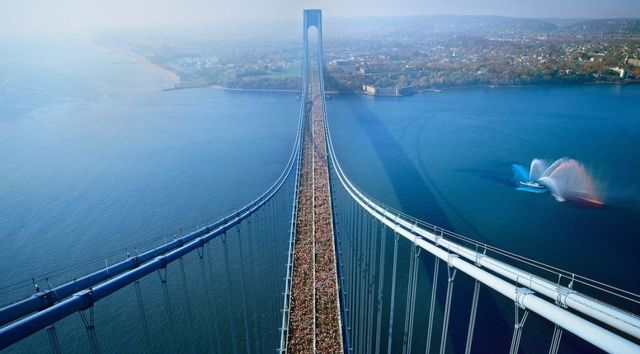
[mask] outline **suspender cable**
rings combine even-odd
[[[551,344],[549,352],[549,354],[557,354],[559,349],[560,342],[563,332],[562,327],[555,325]]]
[[[188,320],[190,329],[190,335],[188,335],[189,339],[191,352],[194,353],[196,352],[195,336],[193,335],[195,326],[194,325],[193,315],[188,291],[186,275],[184,267],[184,261],[183,257],[180,257],[179,261],[182,284],[185,300],[187,311]]]
[[[168,317],[170,331],[173,333],[174,340],[170,340],[171,344],[172,352],[176,352],[177,333],[175,323],[173,312],[169,297],[167,285],[167,269],[166,265],[157,271],[160,279],[162,288],[165,305],[165,309]]]
[[[521,299],[525,296],[533,293],[530,289],[524,288],[517,288],[516,293],[517,291],[516,298],[514,304],[514,328],[510,350],[510,354],[516,354],[518,351],[521,339],[522,329],[529,313],[529,310],[524,307],[521,302]],[[524,309],[524,313],[520,316],[520,309]]]
[[[150,334],[149,332],[148,323],[145,310],[141,291],[140,286],[140,281],[134,281],[134,287],[138,309],[139,311],[140,321],[142,324],[143,334],[147,348],[147,351],[150,352],[152,351],[151,346]]]
[[[89,317],[86,316],[84,310],[79,311],[80,316],[85,327],[89,341],[90,347],[93,354],[99,354],[100,352],[95,329],[94,320],[94,309],[93,305],[88,309],[89,313]]]
[[[362,215],[359,234],[360,238],[360,251],[358,254],[359,258],[360,270],[358,273],[359,285],[358,310],[358,325],[359,347],[358,351],[363,354],[364,350],[364,342],[365,338],[364,327],[364,321],[365,311],[364,307],[366,294],[366,285],[365,268],[366,266],[364,257],[366,250],[366,245],[365,224],[367,215],[364,210],[361,210]]]
[[[380,354],[380,345],[382,321],[383,293],[384,279],[385,261],[386,255],[385,251],[386,241],[386,226],[380,222],[381,229],[380,242],[380,255],[378,279],[377,309],[376,339],[375,354]]]
[[[414,272],[413,279],[412,296],[410,304],[411,307],[410,318],[408,335],[407,350],[407,354],[412,352],[411,347],[412,349],[413,337],[413,330],[415,315],[415,306],[416,298],[417,284],[419,268],[419,260],[421,248],[417,248],[414,244],[414,247],[418,249],[414,256]]]
[[[349,309],[348,317],[349,321],[348,326],[349,330],[350,342],[351,347],[349,348],[352,352],[355,340],[354,331],[353,314],[355,310],[353,306],[353,300],[355,293],[353,282],[353,276],[355,272],[354,267],[354,247],[355,209],[356,207],[355,202],[351,202],[349,209],[349,223],[346,237],[348,240],[348,266],[347,275],[348,279],[347,300],[349,304]]]
[[[390,306],[390,313],[388,329],[388,341],[387,350],[388,354],[392,354],[392,346],[393,324],[394,311],[395,299],[396,281],[397,269],[397,263],[398,245],[399,235],[394,231],[394,245],[393,256],[392,279],[391,291]]]
[[[265,263],[265,270],[267,270],[270,275],[274,275],[274,260],[276,252],[275,251],[274,246],[270,241],[272,233],[271,225],[269,221],[271,220],[271,213],[270,211],[271,203],[267,203],[261,211],[256,215],[259,217],[260,229],[260,240],[268,252],[268,258]],[[265,337],[263,341],[264,347],[272,349],[273,348],[273,344],[269,329],[273,328],[272,325],[274,316],[271,310],[271,303],[268,299],[264,299],[262,304],[264,310],[263,314],[265,331],[264,332]]]
[[[271,269],[271,274],[278,275],[277,269],[278,271],[279,262],[277,261],[279,253],[277,247],[277,236],[276,209],[275,199],[270,203],[268,205],[268,217],[269,231],[267,236],[270,241],[269,247],[272,251],[272,255],[270,258],[272,270]],[[277,328],[277,321],[278,317],[277,314],[279,311],[277,303],[272,296],[266,299],[268,306],[270,317],[270,323],[268,328],[272,329]],[[270,340],[269,351],[277,349],[277,342],[275,334],[277,331],[270,330]],[[276,276],[276,280],[281,277]],[[277,280],[275,284],[278,284]]]
[[[278,260],[281,254],[278,249],[279,241],[278,235],[280,234],[278,231],[278,226],[277,199],[274,199],[270,207],[270,219],[272,230],[270,235],[271,237],[271,246],[274,251],[274,257],[272,257],[273,273],[271,274],[279,275],[280,263]],[[278,327],[279,312],[278,299],[276,296],[272,296],[270,303],[271,307],[270,312],[272,315],[272,321],[269,328],[277,329]],[[277,330],[271,332],[271,350],[276,350],[278,346],[278,341]],[[278,289],[282,289],[284,287],[279,283]],[[277,275],[277,279],[281,280],[283,277]],[[272,292],[277,294],[277,290]]]
[[[206,270],[204,260],[204,254],[205,250],[203,246],[197,249],[199,261],[200,268],[200,272],[202,277],[202,283],[204,288],[206,300],[211,304],[212,304],[211,296],[208,282],[206,274]],[[205,317],[207,325],[207,330],[208,348],[209,352],[213,352],[214,348],[213,339],[212,337],[217,330],[214,330],[211,323],[211,317],[205,312]],[[220,352],[220,348],[217,348],[218,352]]]
[[[354,202],[351,209],[351,217],[352,223],[349,236],[350,242],[350,258],[349,281],[350,321],[351,342],[354,349],[356,346],[356,326],[355,315],[357,311],[356,305],[357,289],[355,281],[357,272],[357,265],[356,252],[357,248],[356,241],[358,219],[357,206]]]
[[[362,282],[363,286],[362,289],[363,293],[362,302],[362,348],[364,353],[368,353],[367,347],[368,337],[368,300],[370,295],[368,278],[371,270],[370,265],[370,258],[371,240],[369,227],[371,219],[367,213],[363,225],[364,230],[363,234],[364,240],[363,256],[364,270],[362,274]]]
[[[360,256],[362,267],[359,274],[360,278],[360,301],[359,299],[360,310],[358,311],[360,324],[359,328],[360,344],[360,353],[366,353],[366,342],[367,334],[366,330],[367,310],[367,295],[368,297],[367,284],[368,265],[367,261],[369,247],[368,242],[368,215],[363,214],[361,229],[361,244],[362,246]]]
[[[233,309],[233,305],[231,295],[231,279],[228,252],[226,238],[227,240],[227,233],[225,232],[222,236],[222,241],[224,253],[225,266],[226,278],[226,287],[228,307],[228,311],[230,328],[231,332],[232,348],[233,353],[236,354],[238,353],[235,320],[235,315]]]
[[[362,272],[362,265],[360,255],[362,244],[362,239],[361,221],[364,215],[362,211],[358,208],[357,211],[357,217],[354,243],[355,249],[355,261],[354,284],[355,291],[354,294],[354,304],[353,308],[354,310],[353,314],[354,320],[353,322],[354,334],[356,338],[354,342],[354,347],[357,354],[361,351],[360,340],[361,333],[360,328],[361,322],[359,318],[361,311],[360,303],[361,291],[360,277]]]
[[[558,352],[561,338],[563,333],[563,328],[556,324],[554,326],[554,330],[550,347],[549,354],[555,354]],[[562,307],[566,308],[560,300],[560,298],[557,298],[555,304]],[[561,274],[558,279],[558,284],[559,286],[562,278]],[[568,286],[569,288],[573,288],[573,280]]]
[[[438,278],[439,266],[440,259],[437,257],[435,257],[433,278],[432,281],[432,289],[430,305],[428,325],[425,354],[429,354],[430,352],[431,340],[432,336],[433,326],[435,315],[435,307],[437,291],[437,282]]]
[[[333,227],[335,231],[335,239],[337,244],[336,255],[337,255],[339,287],[340,314],[342,323],[343,348],[343,352],[347,353],[351,353],[350,347],[350,343],[348,335],[348,323],[346,319],[347,309],[346,302],[345,279],[344,273],[345,271],[345,245],[343,229],[341,227],[345,225],[344,210],[344,206],[340,204],[338,199],[341,191],[333,189],[336,185],[330,184],[333,192],[332,197],[334,224]],[[331,172],[329,169],[329,182],[332,183]]]
[[[213,248],[212,243],[207,243],[208,252],[207,253],[208,262],[210,271],[212,284],[211,288],[207,290],[209,298],[212,311],[212,321],[214,329],[215,335],[216,348],[220,354],[222,353],[221,346],[222,339],[222,335],[218,323],[218,312],[216,309],[215,294],[214,292],[215,286],[212,285],[215,284],[214,268],[213,265],[212,256]],[[208,281],[204,286],[208,287]]]
[[[452,268],[450,263],[451,259],[457,257],[456,255],[449,255],[447,263],[448,280],[447,285],[447,289],[443,322],[442,334],[441,339],[440,354],[444,354],[446,349],[447,337],[451,307],[453,286],[457,268]]]
[[[368,280],[370,272],[370,240],[371,240],[369,227],[370,223],[370,219],[368,216],[364,219],[363,230],[364,243],[363,254],[364,271],[362,273],[363,294],[362,303],[362,349],[364,353],[368,353],[368,335],[369,337],[368,328],[368,302],[370,293]]]
[[[245,286],[244,263],[243,258],[242,241],[240,224],[238,224],[237,229],[237,234],[239,249],[240,270],[241,278],[241,292],[243,309],[244,325],[245,338],[246,348],[247,353],[251,353],[251,347],[249,339],[249,325],[248,320],[246,303]]]
[[[368,317],[367,331],[368,335],[367,340],[367,347],[366,352],[371,354],[374,341],[373,337],[374,301],[375,297],[374,284],[376,267],[374,267],[377,254],[377,227],[376,229],[377,220],[371,217],[369,224],[370,230],[369,237],[370,243],[373,247],[370,246],[371,250],[370,256],[368,264],[369,273],[368,292],[369,296]]]
[[[260,234],[262,243],[268,251],[269,256],[265,263],[265,270],[267,270],[269,274],[273,275],[275,267],[274,265],[275,251],[274,246],[271,241],[272,230],[272,226],[270,222],[271,218],[271,203],[266,203],[262,211],[257,214],[259,218],[261,227]],[[263,342],[265,348],[269,348],[269,352],[273,347],[274,345],[270,330],[272,327],[274,316],[269,299],[263,299],[263,306],[264,310],[263,314],[265,331],[264,332],[265,337]]]
[[[405,318],[403,336],[403,353],[406,354],[408,349],[408,335],[409,325],[411,314],[411,303],[413,283],[414,271],[414,267],[415,263],[414,261],[416,249],[415,244],[412,244],[410,253],[409,262],[409,267],[407,283],[407,296],[405,310]]]
[[[52,351],[53,354],[60,354],[62,353],[59,342],[56,329],[55,324],[51,325],[47,327],[47,332],[49,339]]]
[[[470,354],[473,338],[478,304],[479,294],[481,284],[477,279],[475,282],[471,308],[470,315],[466,344],[465,350],[465,354]]]
[[[256,353],[261,353],[261,343],[259,335],[258,314],[258,310],[256,302],[256,295],[250,296],[251,302],[252,312],[252,320],[254,329],[253,334],[254,339],[256,348]],[[252,223],[254,217],[252,214],[247,220],[247,224],[248,228],[247,232],[250,245],[252,249],[255,249],[254,229]],[[254,281],[260,278],[257,274],[257,268],[254,263],[254,256],[249,257],[249,268],[251,269],[254,276]]]

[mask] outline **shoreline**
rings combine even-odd
[[[374,97],[378,97],[393,98],[410,96],[416,94],[441,93],[446,93],[447,91],[473,89],[496,89],[519,88],[523,88],[559,86],[605,85],[623,85],[640,84],[640,80],[636,81],[614,82],[593,82],[571,83],[546,83],[526,85],[468,85],[454,86],[439,88],[430,88],[417,90],[410,94],[402,95],[371,95],[364,92],[355,91],[351,92],[325,91],[325,94],[337,96],[360,95]],[[284,89],[237,88],[229,87],[213,84],[201,84],[187,85],[180,86],[181,82],[173,87],[163,89],[163,91],[168,91],[192,89],[209,88],[234,92],[273,92],[300,93],[300,90]]]
[[[213,84],[204,83],[198,84],[191,84],[182,81],[179,75],[175,72],[153,62],[143,55],[127,48],[95,44],[112,53],[121,54],[148,69],[164,79],[173,86],[161,89],[164,91],[185,90],[187,89],[210,88],[234,92],[270,92],[301,93],[301,90],[287,89],[236,88]],[[420,89],[406,95],[371,95],[364,92],[358,91],[351,92],[325,91],[325,93],[337,96],[348,95],[362,95],[374,97],[403,97],[415,94],[436,93],[444,93],[450,90],[473,89],[484,89],[521,88],[551,86],[569,86],[592,85],[617,85],[640,84],[640,80],[628,80],[620,82],[598,81],[594,82],[562,83],[555,82],[523,85],[463,85],[438,88],[437,87]]]
[[[140,65],[166,80],[168,82],[172,84],[174,88],[180,85],[183,82],[178,74],[151,61],[143,55],[128,48],[96,44],[100,47],[112,53],[124,55],[135,63]]]
[[[285,89],[239,88],[228,87],[216,84],[202,83],[194,83],[190,84],[181,80],[180,76],[175,72],[171,70],[153,62],[143,55],[128,48],[106,45],[95,43],[93,44],[112,53],[121,54],[148,69],[164,79],[173,86],[161,89],[164,91],[170,91],[203,88],[212,88],[226,91],[243,92],[272,92],[301,93],[301,90]],[[400,97],[409,96],[414,94],[437,93],[443,93],[449,90],[472,89],[481,89],[520,88],[550,86],[567,86],[590,85],[616,85],[639,84],[640,80],[636,79],[617,82],[604,81],[582,82],[567,82],[569,83],[555,82],[521,85],[492,85],[488,84],[476,85],[462,85],[437,88],[437,87],[418,89],[409,94],[403,95],[373,95],[360,91],[349,92],[325,91],[325,93],[337,96],[340,95],[364,95],[374,97]]]

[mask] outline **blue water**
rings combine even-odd
[[[251,200],[275,180],[286,163],[294,137],[299,104],[294,94],[233,92],[210,89],[161,91],[171,84],[125,56],[93,46],[82,40],[1,42],[0,71],[0,244],[0,304],[31,294],[30,279],[36,276],[41,285],[45,276],[55,285],[120,258],[134,247],[145,250],[179,234],[179,229],[210,221]],[[616,86],[579,86],[455,90],[397,98],[339,96],[328,102],[329,118],[338,155],[347,173],[360,188],[382,201],[424,220],[505,249],[638,292],[640,236],[640,114],[640,85]],[[511,164],[527,164],[533,158],[555,159],[564,155],[582,161],[594,177],[606,204],[602,209],[587,209],[556,201],[545,194],[518,193],[512,179]],[[511,312],[496,326],[509,332]],[[109,308],[116,308],[132,300],[121,295]],[[127,350],[123,343],[114,343],[110,351]]]
[[[640,245],[640,144],[640,107],[635,103],[640,96],[640,85],[607,86],[572,86],[458,90],[400,98],[338,97],[329,104],[329,117],[338,155],[346,166],[346,171],[361,188],[387,203],[422,219],[503,248],[590,276],[638,289],[638,282],[630,282],[628,276],[640,271],[640,264],[636,258]],[[511,169],[513,163],[527,164],[535,157],[553,159],[558,156],[568,156],[584,162],[602,192],[606,205],[603,209],[585,209],[558,202],[548,196],[516,192]],[[614,263],[606,257],[617,257]]]
[[[253,199],[276,180],[289,157],[297,123],[298,105],[294,94],[273,93],[251,94],[208,89],[161,91],[172,85],[127,57],[93,46],[86,41],[5,43],[0,61],[0,228],[0,289],[19,283],[19,291],[0,296],[2,304],[27,293],[31,277],[49,276],[54,285],[102,265],[112,258],[120,258],[135,247],[147,249],[175,236],[179,231],[217,218]]]
[[[331,131],[337,154],[347,173],[361,189],[389,205],[421,219],[489,244],[639,293],[640,287],[638,282],[640,239],[640,107],[636,103],[640,95],[640,86],[607,86],[572,86],[453,90],[398,98],[360,96],[336,97],[328,106]],[[559,203],[547,194],[521,193],[512,178],[512,164],[528,164],[532,158],[554,159],[559,156],[568,156],[583,162],[593,176],[606,204],[603,208],[586,208],[568,203]],[[481,352],[508,352],[513,324],[513,305],[486,289],[481,291],[479,315],[474,347]],[[457,279],[453,305],[450,349],[463,353],[473,282]],[[533,353],[547,352],[553,328],[534,315],[523,335],[522,350]],[[561,352],[591,352],[593,348],[565,333]],[[427,305],[426,300],[418,302],[415,328],[426,328]],[[433,257],[423,254],[420,274],[429,279],[433,268]],[[408,268],[409,248],[400,251],[400,285]],[[418,286],[418,299],[429,299],[431,289],[428,281]],[[424,349],[424,330],[413,346]],[[444,287],[440,284],[440,310],[443,305]],[[402,339],[399,334],[394,349],[399,350]],[[403,333],[401,323],[395,326],[394,332]],[[403,284],[398,297],[404,302]],[[640,310],[637,305],[629,307],[636,312]]]

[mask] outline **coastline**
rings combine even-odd
[[[163,67],[151,61],[143,55],[127,48],[110,46],[95,44],[98,46],[112,53],[124,55],[136,63],[153,72],[164,79],[168,82],[172,84],[174,88],[178,87],[182,82],[179,75],[174,72]]]
[[[565,83],[546,83],[526,85],[468,85],[454,86],[439,88],[430,88],[417,90],[410,94],[402,95],[371,95],[360,91],[348,92],[340,92],[333,90],[324,91],[326,94],[330,94],[335,96],[360,95],[375,97],[396,98],[410,96],[416,94],[422,94],[445,93],[448,91],[475,89],[502,89],[525,88],[548,86],[570,86],[593,85],[619,85],[640,84],[640,81],[610,82],[603,81],[601,82]],[[163,91],[168,91],[192,89],[209,88],[234,92],[273,92],[300,93],[300,90],[282,89],[237,88],[228,87],[212,84],[197,84],[191,85],[180,82],[171,87],[163,89]]]
[[[273,92],[300,93],[300,90],[286,89],[237,88],[223,86],[214,84],[202,83],[197,84],[193,83],[184,82],[177,73],[153,62],[143,55],[127,48],[95,44],[98,46],[112,53],[121,54],[125,56],[166,80],[172,87],[164,88],[163,91],[170,91],[203,88],[210,88],[235,92]],[[554,83],[546,83],[522,85],[467,85],[453,86],[438,88],[435,87],[415,90],[413,93],[406,95],[372,95],[358,91],[351,92],[325,91],[326,94],[337,95],[365,95],[373,97],[402,97],[414,94],[437,93],[443,93],[449,90],[474,89],[482,89],[521,88],[558,85],[562,86],[583,85],[616,85],[639,84],[640,80],[627,80],[621,82],[599,81],[592,82]]]

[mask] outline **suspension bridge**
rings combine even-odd
[[[621,353],[640,353],[639,295],[477,241],[414,218],[376,201],[354,185],[341,167],[332,142],[324,94],[322,27],[321,10],[305,10],[303,30],[303,90],[296,139],[284,171],[268,190],[249,203],[217,221],[144,252],[135,252],[118,262],[58,286],[34,284],[35,294],[0,308],[0,349],[9,352],[166,352],[297,353],[320,352],[374,353],[523,352],[601,351]],[[507,324],[504,314],[510,312],[513,317]]]

